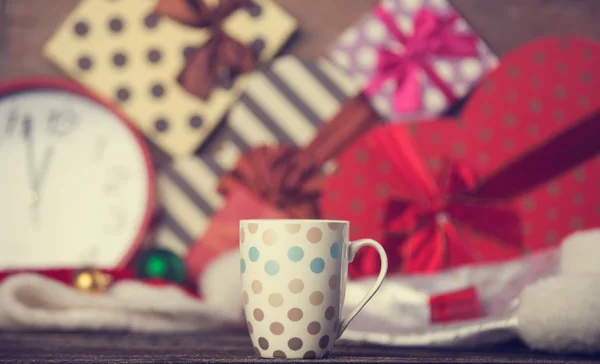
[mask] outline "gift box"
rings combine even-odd
[[[260,63],[275,56],[296,29],[296,21],[272,1],[228,0],[215,1],[159,0],[125,1],[83,0],[67,18],[44,47],[44,54],[70,76],[87,86],[106,99],[116,102],[143,133],[157,145],[172,156],[189,155],[207,139],[244,88],[248,73],[258,67]]]
[[[329,49],[329,57],[344,69],[361,84],[374,108],[389,122],[399,122],[437,115],[466,94],[486,72],[494,68],[497,62],[496,57],[465,21],[446,0],[384,0],[367,15],[354,25],[346,30]]]
[[[600,125],[600,99],[596,91],[600,83],[600,46],[584,39],[548,37],[536,40],[506,55],[469,98],[458,117],[379,127],[351,145],[337,159],[338,171],[327,178],[323,191],[322,210],[325,217],[351,220],[351,239],[371,237],[383,242],[393,271],[425,273],[476,262],[499,261],[557,244],[572,231],[600,225],[600,199],[596,192],[600,182],[599,145]],[[379,263],[373,252],[366,252],[356,257],[358,263],[351,266],[350,274],[355,276],[377,274]]]
[[[326,159],[344,145],[345,141],[361,133],[378,118],[359,92],[359,87],[339,69],[326,60],[303,60],[290,55],[276,59],[250,76],[247,89],[233,107],[227,118],[208,143],[196,155],[176,160],[159,170],[157,187],[163,214],[158,218],[156,244],[170,249],[183,256],[196,254],[208,257],[206,243],[202,243],[212,224],[217,224],[215,213],[225,206],[225,200],[218,190],[219,180],[223,175],[236,168],[241,156],[255,148],[276,153],[263,157],[259,151],[249,154],[250,164],[254,165],[255,156],[260,160],[268,157],[279,158],[284,162],[294,154],[296,147]],[[259,181],[253,176],[236,172],[234,180],[246,188],[247,192],[260,200],[272,201],[277,198],[276,179]],[[291,207],[283,203],[275,206],[287,211]],[[236,193],[229,197],[235,199],[243,193]],[[333,127],[320,127],[334,121]],[[312,202],[313,209],[317,204],[313,197]],[[237,210],[232,201],[230,209]],[[253,209],[245,209],[248,214]],[[227,244],[214,243],[219,246]],[[228,213],[223,216],[234,216]]]

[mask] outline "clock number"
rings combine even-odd
[[[79,125],[79,121],[76,114],[72,110],[66,109],[61,110],[51,110],[48,115],[47,122],[47,131],[52,134],[61,137],[65,136],[74,131]]]
[[[108,216],[108,220],[103,227],[105,232],[113,235],[117,235],[122,233],[125,227],[126,223],[125,218],[126,216],[122,208],[118,206],[110,206],[108,212],[109,212]]]
[[[4,128],[4,134],[8,137],[13,134],[14,134],[18,125],[19,121],[19,114],[17,109],[12,109],[9,114]]]
[[[122,166],[113,166],[109,168],[109,174],[107,180],[104,182],[103,187],[104,192],[114,197],[116,197],[124,184],[130,179],[130,173],[128,169]]]

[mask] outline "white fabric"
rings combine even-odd
[[[458,347],[474,347],[490,343],[497,343],[520,336],[533,348],[562,352],[600,352],[600,284],[600,270],[592,263],[600,261],[600,230],[590,230],[569,235],[560,249],[548,250],[506,263],[468,266],[432,275],[390,275],[378,293],[349,326],[342,338],[386,345]],[[106,295],[91,295],[79,292],[65,285],[37,275],[26,274],[9,277],[0,284],[0,329],[106,329],[140,331],[184,331],[208,328],[225,324],[243,324],[239,276],[239,258],[237,250],[222,256],[209,267],[199,284],[206,298],[202,301],[191,298],[177,288],[149,287],[134,281],[117,282]],[[442,325],[429,324],[428,298],[432,295],[460,289],[475,286],[482,302],[485,318]],[[373,282],[366,279],[348,284],[343,315],[347,314],[360,300]]]

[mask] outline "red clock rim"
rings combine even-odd
[[[150,229],[156,206],[156,196],[155,173],[150,152],[148,147],[139,132],[137,131],[128,117],[114,105],[90,90],[75,82],[57,77],[47,76],[34,76],[13,79],[0,83],[0,97],[22,91],[40,89],[51,89],[70,92],[83,97],[87,98],[105,108],[115,115],[125,125],[127,129],[132,135],[142,153],[146,169],[148,192],[146,207],[139,230],[131,245],[116,267],[107,267],[114,269],[125,269],[132,259],[138,249],[143,243],[147,233]]]

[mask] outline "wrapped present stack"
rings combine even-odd
[[[384,0],[346,30],[323,53],[324,57],[308,59],[285,53],[284,47],[301,25],[272,0],[161,0],[120,2],[83,0],[46,44],[45,55],[76,80],[120,107],[164,158],[156,160],[159,204],[148,248],[180,257],[188,280],[196,281],[216,256],[238,247],[238,220],[250,218],[333,218],[351,220],[351,239],[370,237],[383,242],[395,272],[416,273],[431,272],[459,265],[506,259],[559,242],[564,235],[576,229],[598,225],[599,215],[590,189],[600,178],[598,162],[588,159],[596,152],[589,141],[600,100],[591,91],[598,80],[591,65],[597,60],[597,45],[576,39],[547,39],[535,41],[499,60],[447,0]],[[379,269],[372,253],[361,251],[350,268],[351,277],[366,277]],[[447,109],[459,107],[458,118],[440,117]]]

